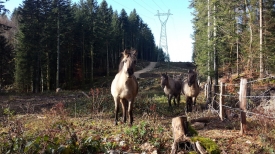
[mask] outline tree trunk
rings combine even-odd
[[[214,53],[214,58],[213,56],[214,60],[214,94],[218,93],[218,56],[216,46],[216,30],[217,32],[216,25],[216,19],[215,15],[213,16],[214,22],[214,47],[213,45],[214,49],[213,47]],[[216,13],[216,5],[214,5],[214,14]],[[217,105],[216,104],[218,103],[215,103],[213,107],[216,109],[217,109]],[[215,100],[212,101],[216,102]]]
[[[264,74],[264,69],[263,60],[262,45],[263,40],[262,35],[263,35],[262,32],[263,27],[262,26],[262,0],[259,0],[259,5],[260,9],[259,7],[260,19],[259,18],[260,26],[260,35],[259,33],[260,37],[260,78],[263,78]]]
[[[92,42],[91,48],[91,52],[90,50],[91,54],[90,52],[91,56],[91,71],[90,82],[92,85],[93,81],[93,75],[94,71],[93,62],[94,62],[93,58],[94,52],[94,47]]]
[[[49,90],[50,90],[50,77],[49,72],[50,64],[49,60],[50,62],[49,58],[50,60],[49,55],[49,54],[50,53],[46,52],[47,60],[46,73],[46,87],[47,85],[46,89]]]
[[[248,6],[247,1],[248,0],[245,0],[245,2],[246,8],[249,14],[249,28],[250,36],[249,47],[248,60],[247,65],[247,69],[250,71],[252,68],[252,60],[253,62],[252,55],[252,49],[253,37],[252,22],[252,17],[251,12]]]
[[[59,70],[60,66],[59,67],[60,57],[60,52],[59,48],[60,40],[60,36],[59,21],[59,14],[58,12],[57,27],[57,64],[56,79],[56,88],[59,88],[59,74],[60,74]]]
[[[82,58],[82,62],[81,66],[82,65],[81,67],[82,71],[81,69],[82,76],[81,78],[82,88],[85,84],[85,50],[84,46],[85,48],[84,39],[84,31],[82,26],[82,55],[81,60]]]
[[[208,25],[207,23],[208,27],[208,50],[207,48],[208,52],[208,62],[207,66],[208,72],[208,76],[210,76],[210,49],[209,51],[210,47],[210,0],[208,0]]]
[[[106,58],[107,64],[107,70],[106,68],[107,72],[107,77],[109,77],[109,56],[108,45],[108,41],[107,43],[107,54]]]

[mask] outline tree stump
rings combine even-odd
[[[172,119],[172,128],[174,143],[173,141],[172,147],[171,154],[176,154],[178,149],[178,146],[180,142],[187,142],[192,143],[189,141],[191,141],[189,137],[187,137],[188,131],[188,124],[187,117],[185,116],[180,116]]]

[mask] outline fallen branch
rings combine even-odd
[[[200,153],[201,154],[207,154],[207,151],[202,147],[198,141],[197,140],[195,144],[197,148]]]
[[[81,93],[88,98],[90,98],[86,93],[82,91]]]

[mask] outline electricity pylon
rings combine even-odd
[[[168,10],[168,13],[159,13],[159,9],[158,12],[155,16],[158,16],[161,23],[161,30],[159,43],[159,47],[162,48],[163,52],[167,54],[167,56],[169,56],[168,49],[167,40],[166,29],[166,25],[169,15],[173,15],[170,12],[170,10]],[[167,18],[163,21],[161,20],[160,16],[167,16]],[[160,55],[158,52],[158,57],[157,61],[159,61]],[[169,63],[170,60],[171,59],[167,59]]]

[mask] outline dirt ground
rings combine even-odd
[[[248,117],[248,126],[247,131],[245,135],[240,135],[240,125],[239,114],[234,114],[230,120],[226,119],[223,121],[220,120],[217,113],[214,112],[210,115],[216,115],[215,117],[211,117],[209,121],[204,123],[204,127],[198,130],[200,136],[208,137],[217,143],[224,154],[227,153],[256,153],[254,154],[263,153],[274,153],[275,147],[271,145],[275,142],[275,135],[269,135],[273,132],[266,132],[269,130],[275,132],[275,128],[269,128],[264,130],[262,126],[260,125],[261,121],[255,122],[253,121],[253,117]],[[0,106],[2,110],[8,108],[18,114],[35,114],[41,113],[43,109],[50,109],[56,104],[60,102],[70,102],[83,97],[86,97],[82,91],[66,92],[62,92],[57,93],[39,94],[40,95],[32,94],[24,94],[20,95],[16,94],[15,95],[9,94],[0,95]],[[135,74],[139,78],[148,78],[147,82],[154,79],[159,77],[159,73],[167,71],[166,69],[161,66],[152,63],[143,70],[141,70]],[[204,111],[202,116],[201,110],[195,112],[189,116],[193,118],[198,117],[202,117],[206,115],[212,111]],[[178,67],[173,67],[169,69],[169,73],[173,73],[178,74],[182,71],[184,73],[185,69]],[[142,83],[145,87],[149,85],[148,83]],[[274,127],[274,124],[269,126]],[[0,117],[2,116],[0,113]]]

